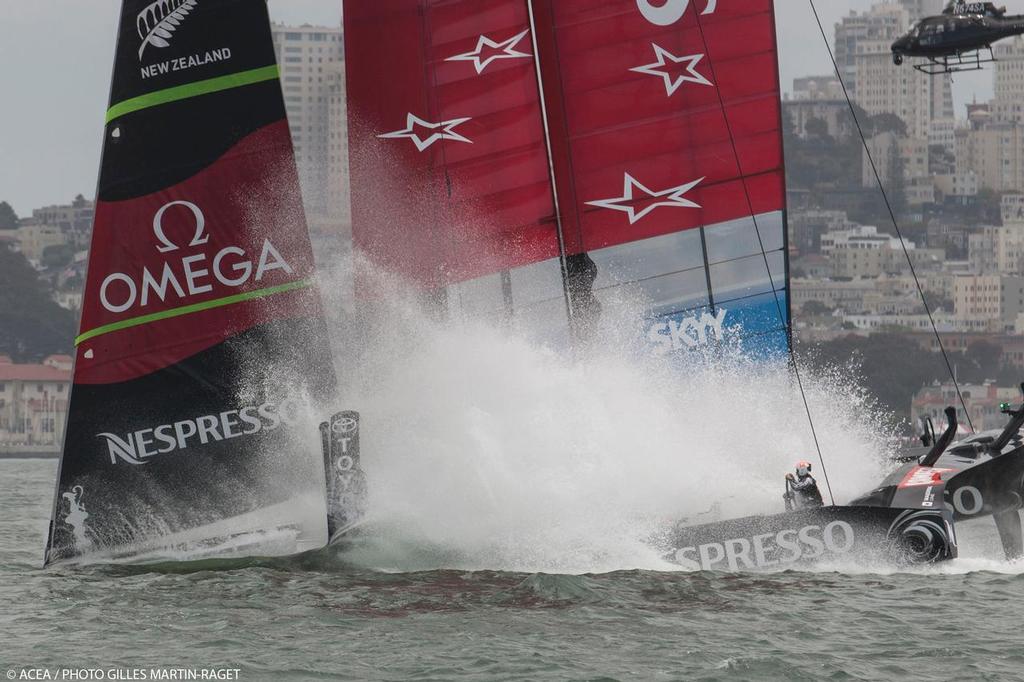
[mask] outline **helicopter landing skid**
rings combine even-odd
[[[929,57],[928,61],[912,65],[916,70],[929,75],[949,74],[953,73],[974,71],[983,69],[985,65],[997,61],[990,46],[971,51],[938,57]]]

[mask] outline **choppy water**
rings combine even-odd
[[[111,567],[41,570],[40,561],[55,467],[54,461],[0,461],[0,667],[49,669],[238,668],[240,680],[323,679],[380,680],[514,680],[959,679],[1024,679],[1021,605],[1024,601],[1024,570],[984,558],[964,559],[940,570],[913,574],[782,573],[766,575],[693,574],[647,571],[562,575],[483,571],[382,572],[357,567],[334,555],[291,561],[216,563],[139,568]],[[968,554],[985,554],[988,545],[978,541]]]

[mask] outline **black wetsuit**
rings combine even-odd
[[[815,479],[809,473],[808,475],[789,481],[789,486],[795,497],[797,502],[797,508],[819,507],[823,506],[823,499],[818,487]]]

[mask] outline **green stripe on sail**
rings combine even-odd
[[[250,70],[186,84],[150,93],[119,102],[108,109],[105,120],[106,124],[123,115],[144,109],[190,98],[263,82],[280,78],[277,64]]]
[[[308,280],[301,280],[281,285],[239,294],[128,319],[101,326],[82,333],[75,340],[76,346],[90,339],[113,332],[162,320],[191,314],[207,310],[218,308],[312,286],[312,282]]]

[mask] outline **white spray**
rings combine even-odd
[[[467,320],[435,321],[408,304],[400,286],[378,275],[373,312],[349,310],[335,330],[337,367],[345,405],[361,411],[363,465],[370,481],[373,528],[368,544],[354,555],[357,561],[379,568],[408,570],[446,567],[571,572],[667,567],[648,540],[668,522],[682,518],[701,520],[782,510],[783,476],[797,459],[817,459],[803,404],[788,369],[735,359],[696,358],[691,362],[635,356],[613,332],[634,324],[606,305],[600,344],[578,356],[534,343],[527,333],[504,324]],[[804,384],[837,503],[865,491],[880,478],[883,442],[874,411],[844,377],[804,376]],[[337,278],[326,278],[324,292],[341,291]],[[328,300],[328,307],[339,311],[343,302]]]

